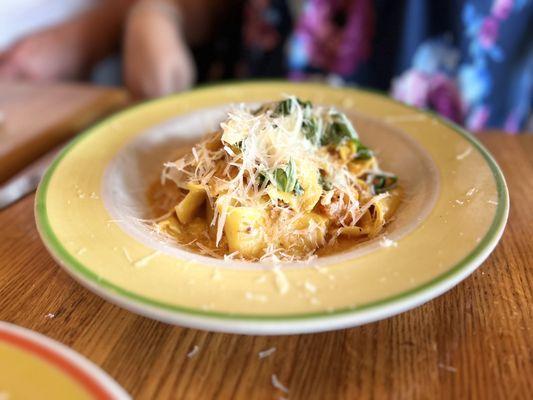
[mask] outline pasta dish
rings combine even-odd
[[[181,245],[193,251],[219,258],[251,260],[302,261],[345,248],[377,236],[391,219],[400,199],[396,176],[380,169],[374,152],[362,143],[353,125],[345,114],[333,108],[313,106],[310,102],[292,96],[277,102],[266,103],[258,107],[243,105],[233,108],[220,125],[220,129],[196,145],[184,156],[172,162],[165,163],[159,188],[171,194],[171,202],[163,215],[155,221],[157,229]]]

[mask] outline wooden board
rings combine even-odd
[[[531,271],[533,260],[533,223],[531,209],[533,194],[533,136],[516,137],[500,135],[486,135],[481,137],[503,168],[511,192],[511,211],[509,223],[502,240],[492,255],[472,276],[444,295],[418,308],[389,319],[357,328],[326,333],[295,336],[259,337],[212,333],[171,326],[141,317],[110,304],[83,288],[58,267],[45,250],[34,227],[31,197],[0,213],[0,318],[48,335],[82,353],[105,370],[137,399],[275,399],[282,397],[293,399],[526,399],[533,393],[533,281]],[[271,382],[272,373],[290,390],[288,394],[274,388]],[[259,359],[258,352],[275,346],[276,352],[267,358]],[[192,358],[186,357],[196,344],[199,352]]]
[[[125,105],[127,101],[126,92],[120,89],[115,89],[83,85],[65,84],[33,84],[9,82],[1,82],[0,87],[0,153],[0,182],[5,180],[30,162],[81,130],[96,120]]]

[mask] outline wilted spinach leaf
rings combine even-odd
[[[396,185],[398,180],[397,176],[393,175],[377,174],[369,175],[369,179],[366,181],[370,181],[371,186],[374,193],[377,194],[383,193],[389,190],[394,188]]]

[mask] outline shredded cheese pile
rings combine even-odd
[[[183,242],[184,224],[198,224],[202,238],[193,238],[194,245],[203,253],[218,257],[281,261],[307,260],[314,257],[318,248],[334,244],[339,236],[374,236],[386,222],[383,215],[376,221],[376,207],[380,207],[396,183],[396,177],[380,170],[371,150],[362,145],[352,124],[344,114],[333,108],[316,107],[293,96],[280,101],[265,104],[256,110],[246,105],[235,106],[220,125],[220,130],[192,148],[191,152],[176,161],[165,163],[161,178],[162,185],[172,181],[186,197],[176,208],[176,216],[172,211],[159,224],[163,229]],[[241,242],[249,243],[246,248],[231,244],[233,232]],[[206,202],[206,211],[199,211],[201,202]],[[234,224],[240,225],[235,233],[231,229]]]

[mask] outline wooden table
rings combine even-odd
[[[38,331],[68,345],[102,367],[137,399],[273,399],[283,396],[292,399],[428,399],[432,398],[453,399],[520,399],[533,398],[533,280],[530,267],[533,262],[533,136],[510,137],[499,134],[479,135],[502,167],[509,185],[511,197],[510,219],[502,240],[492,255],[472,276],[444,295],[419,308],[389,319],[357,328],[325,333],[296,336],[258,337],[211,333],[171,326],[130,313],[103,300],[73,281],[49,256],[38,237],[34,224],[33,195],[0,213],[0,319]],[[273,373],[290,389],[288,395],[274,388],[270,382]],[[275,346],[276,352],[267,358],[259,359],[258,352]],[[188,359],[187,355],[196,344],[200,349],[195,357]]]
[[[6,82],[2,81],[0,85],[0,182],[4,181],[29,163],[58,145],[98,119],[126,105],[129,100],[125,91],[121,89],[78,84],[74,84]]]

